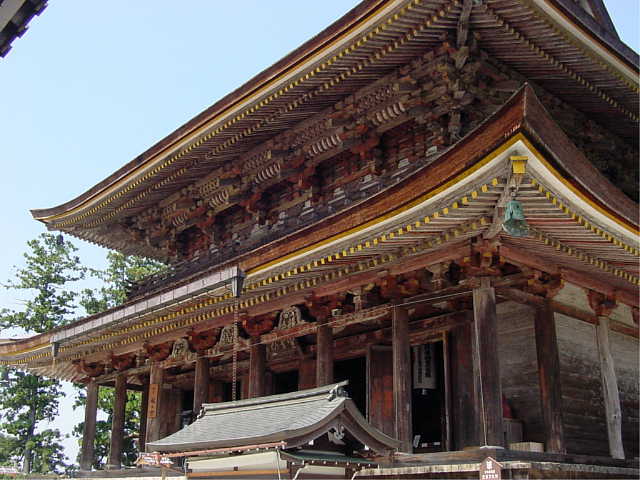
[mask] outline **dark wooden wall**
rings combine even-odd
[[[514,417],[524,422],[523,427],[524,441],[528,441],[544,443],[544,428],[540,402],[540,390],[534,326],[534,308],[513,302],[499,303],[497,307],[498,323],[498,343],[500,362],[500,372],[503,394],[507,399],[514,413]]]

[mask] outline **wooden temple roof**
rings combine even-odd
[[[48,376],[79,381],[88,376],[77,364],[104,361],[105,355],[125,355],[139,350],[144,342],[158,343],[182,336],[193,329],[221,328],[232,322],[234,301],[227,287],[239,267],[247,273],[239,308],[249,316],[261,315],[304,302],[311,294],[319,296],[340,292],[350,285],[367,284],[383,275],[401,275],[419,268],[450,261],[465,262],[473,256],[473,237],[497,242],[500,257],[513,264],[537,269],[606,294],[632,306],[638,306],[637,289],[640,282],[638,267],[638,206],[607,181],[574,146],[546,112],[530,87],[525,86],[491,117],[431,162],[395,185],[342,212],[248,254],[132,300],[119,307],[60,328],[41,336],[0,346],[0,363],[18,365]],[[501,230],[496,213],[518,162],[524,163],[515,199],[521,202],[531,230],[529,237],[516,238]],[[345,326],[386,313],[384,305],[358,315],[344,314],[335,320]],[[228,355],[230,348],[220,343],[209,352],[213,356]],[[279,335],[267,333],[261,339],[266,343],[277,341]],[[302,325],[289,335],[301,335],[313,325]],[[52,345],[56,345],[56,359],[52,354]]]
[[[147,444],[147,450],[159,452],[183,452],[242,447],[249,445],[279,444],[283,449],[303,446],[332,430],[336,431],[339,436],[348,431],[354,438],[374,451],[380,453],[396,450],[401,443],[377,430],[366,421],[344,389],[346,381],[312,389],[239,401],[203,405],[202,411],[195,421],[177,432],[159,440]]]
[[[119,223],[154,206],[223,165],[252,165],[266,152],[265,145],[276,135],[320,114],[332,105],[398,68],[439,43],[448,32],[456,32],[463,14],[481,49],[584,113],[595,116],[607,128],[632,144],[637,144],[638,103],[638,56],[619,41],[616,35],[597,22],[569,0],[488,0],[479,2],[466,0],[366,0],[318,35],[177,130],[88,191],[61,206],[32,211],[33,216],[54,230],[59,230],[89,241],[125,252],[163,259],[160,252],[142,241],[135,242],[120,232]]]

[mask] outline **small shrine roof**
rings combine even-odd
[[[360,413],[344,389],[347,381],[317,388],[289,393],[238,401],[204,405],[197,420],[181,430],[158,441],[147,443],[147,449],[160,452],[185,452],[282,442],[285,448],[302,446],[333,429],[340,435],[345,429],[360,442],[377,452],[383,452],[397,449],[400,443],[371,426]]]

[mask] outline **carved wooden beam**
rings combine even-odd
[[[191,330],[187,332],[187,337],[191,349],[199,354],[203,353],[207,350],[215,345],[220,335],[221,327],[198,332]]]
[[[104,373],[105,367],[103,363],[86,363],[84,359],[79,360],[72,362],[75,366],[78,373],[86,375],[93,378],[100,376]]]
[[[110,356],[110,361],[113,368],[118,371],[123,371],[133,366],[134,366],[136,355],[133,353],[129,354],[116,356],[112,354]]]
[[[153,345],[146,343],[143,344],[143,348],[147,354],[147,355],[152,361],[156,362],[165,360],[171,353],[173,341],[169,341],[164,343]]]
[[[246,316],[241,320],[242,327],[250,337],[257,337],[269,332],[274,328],[279,312],[275,311],[270,313],[254,317]]]

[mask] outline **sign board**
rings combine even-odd
[[[479,474],[479,480],[501,480],[501,470],[502,466],[494,459],[490,457],[486,457],[480,465]]]
[[[135,463],[139,465],[158,466],[170,467],[173,463],[171,459],[158,453],[140,453],[138,458]]]
[[[159,390],[160,384],[150,384],[149,387],[148,405],[147,418],[156,418],[157,414],[158,398],[159,394]]]

